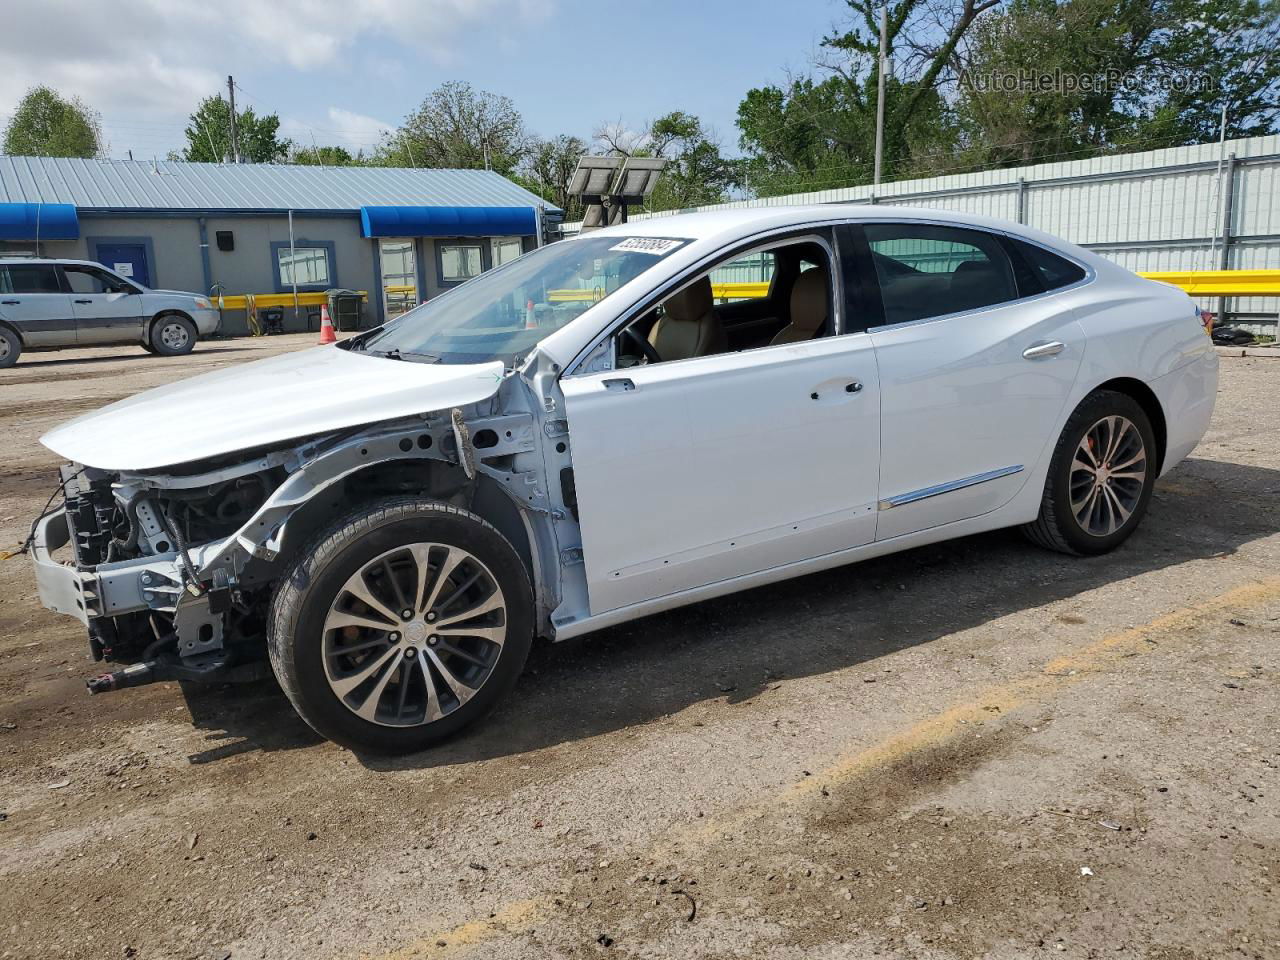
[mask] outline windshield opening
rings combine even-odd
[[[563,241],[542,247],[477,277],[403,314],[360,345],[363,350],[397,359],[462,364],[501,360],[509,367],[515,366],[538,342],[662,260],[689,241],[681,239],[611,235]]]

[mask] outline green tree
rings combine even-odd
[[[49,87],[37,86],[30,90],[20,102],[5,132],[2,152],[12,155],[91,158],[103,151],[100,115],[77,98],[65,98]]]
[[[698,117],[681,111],[673,111],[653,121],[642,131],[632,133],[621,123],[601,126],[596,132],[596,140],[606,153],[619,156],[658,157],[666,159],[667,163],[649,200],[644,204],[644,208],[651,211],[683,208],[723,201],[738,180],[739,172],[736,162],[723,156],[721,147],[713,133],[704,126]]]
[[[385,165],[439,168],[491,169],[510,177],[526,154],[528,139],[521,116],[510,98],[485,91],[477,91],[467,82],[449,81],[432,91],[396,132],[387,134],[376,155],[377,161]]]
[[[315,147],[296,147],[290,158],[291,163],[299,165],[342,166],[353,166],[364,165],[366,161],[362,151],[353,156],[349,151],[340,146],[317,146]]]
[[[738,108],[739,143],[745,154],[743,184],[754,193],[769,194],[869,182],[872,178],[879,72],[880,1],[876,0],[845,0],[849,12],[844,26],[825,38],[813,74],[795,77],[785,87],[769,86],[750,90]],[[1002,0],[894,0],[888,4],[887,52],[894,69],[885,81],[884,179],[932,172],[957,144],[959,131],[946,95],[956,78],[955,62],[963,40],[981,18]]]
[[[547,140],[532,138],[529,142],[524,165],[517,179],[523,186],[564,211],[567,220],[581,219],[582,211],[580,202],[567,194],[570,180],[580,158],[587,153],[587,144],[579,137],[562,134]]]
[[[1222,107],[1227,107],[1227,136],[1238,137],[1273,132],[1280,103],[1280,22],[1276,4],[1244,0],[1015,0],[1006,8],[983,22],[963,56],[964,76],[956,109],[965,130],[967,162],[977,165],[1017,164],[1057,157],[1078,157],[1120,149],[1147,149],[1217,140]],[[999,89],[988,83],[992,76],[1028,76],[1062,74],[1071,84],[1052,84],[1050,89]]]
[[[183,152],[183,159],[194,162],[226,162],[232,158],[231,135],[231,113],[228,101],[219,94],[202,99],[185,130],[187,145]],[[292,146],[291,142],[278,136],[280,122],[278,115],[270,114],[259,117],[252,109],[237,112],[237,131],[242,162],[269,163],[284,161],[289,155]]]

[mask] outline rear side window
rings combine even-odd
[[[56,269],[53,265],[32,264],[28,265],[10,265],[2,269],[8,274],[8,281],[4,289],[8,292],[20,294],[55,293],[62,293]]]
[[[865,230],[880,289],[886,324],[906,322],[970,310],[1014,300],[1019,296],[1011,264],[998,237],[978,231],[924,224],[867,224]]]
[[[1020,240],[1010,238],[1014,247],[1043,285],[1043,289],[1047,291],[1064,287],[1084,279],[1086,275],[1085,270],[1078,265],[1039,246]]]

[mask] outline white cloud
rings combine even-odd
[[[199,98],[221,89],[232,68],[259,69],[265,64],[280,64],[298,71],[385,69],[384,63],[351,64],[352,47],[362,41],[403,44],[439,64],[454,61],[460,32],[484,30],[499,38],[548,16],[556,0],[118,0],[108,3],[67,0],[6,0],[0,39],[0,114],[10,113],[26,89],[40,82],[81,98],[103,112],[111,135],[112,119],[120,117],[118,126],[167,123],[172,133]],[[376,134],[385,125],[375,119],[333,107],[328,126]]]
[[[367,154],[380,143],[383,133],[394,129],[394,125],[370,116],[337,107],[328,107],[326,119],[313,125],[293,118],[282,118],[281,133],[304,147],[314,144],[321,146],[328,145],[342,146],[354,153],[362,150]]]

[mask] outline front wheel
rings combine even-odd
[[[302,718],[321,735],[355,750],[392,754],[420,751],[485,715],[514,685],[528,656],[533,634],[533,598],[529,577],[515,549],[496,529],[474,514],[442,503],[412,499],[390,499],[366,505],[334,525],[306,550],[276,589],[269,620],[268,645],[271,663],[282,688]]]
[[[1133,533],[1147,510],[1157,473],[1157,449],[1149,417],[1138,402],[1126,394],[1103,390],[1090,395],[1076,408],[1065,427],[1053,454],[1038,519],[1022,528],[1030,540],[1048,549],[1079,555],[1097,555],[1116,548]]]
[[[154,353],[163,356],[176,356],[188,354],[192,351],[197,339],[197,331],[193,322],[185,317],[174,315],[166,315],[159,318],[153,323],[150,338],[150,344]]]

